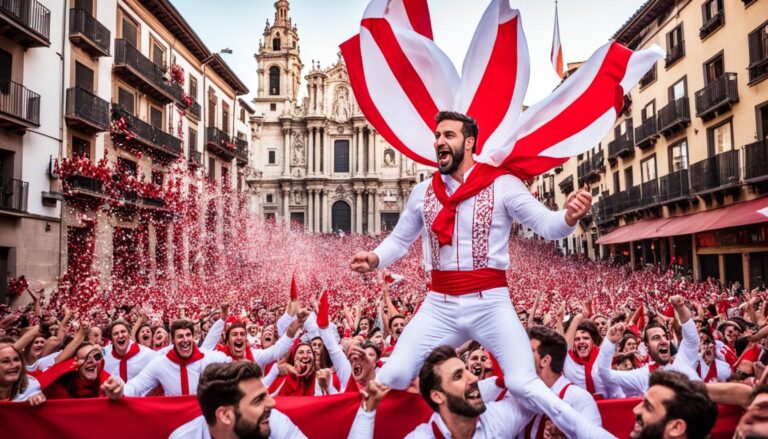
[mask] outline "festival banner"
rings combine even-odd
[[[47,437],[89,439],[103,439],[107,434],[110,439],[165,438],[177,427],[201,415],[195,396],[126,398],[115,402],[107,399],[51,400],[40,407],[32,407],[27,403],[0,403],[0,424],[3,438],[43,438]],[[361,402],[360,396],[352,393],[318,397],[277,397],[277,409],[287,415],[309,438],[334,439],[347,437]],[[418,394],[392,391],[382,402],[377,412],[375,438],[396,438],[403,437],[431,416],[431,411]],[[620,438],[628,437],[636,419],[631,409],[640,402],[639,398],[598,401],[605,429]],[[730,439],[743,411],[738,407],[720,405],[719,416],[712,433],[714,439]]]

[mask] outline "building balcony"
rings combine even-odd
[[[103,182],[100,180],[95,178],[79,175],[73,175],[72,177],[68,178],[66,182],[71,190],[77,191],[78,193],[82,193],[103,194]]]
[[[23,132],[32,127],[39,127],[40,101],[40,95],[27,89],[22,85],[4,78],[0,78],[0,127],[19,132]]]
[[[29,183],[24,181],[4,176],[0,176],[0,209],[3,210],[19,212],[27,212],[27,207]]]
[[[677,46],[673,46],[668,48],[667,54],[665,60],[665,67],[668,68],[670,67],[683,57],[685,56],[684,41],[681,41]]]
[[[600,177],[600,172],[604,171],[604,153],[602,150],[597,153],[592,155],[589,159],[584,161],[578,165],[577,171],[578,177],[578,183],[580,187],[585,183],[592,183],[598,181]]]
[[[37,47],[50,47],[50,25],[51,15],[50,10],[35,0],[0,0],[0,34],[4,35],[17,42],[26,48]]]
[[[739,150],[731,150],[700,161],[691,165],[690,170],[690,175],[691,193],[695,195],[704,195],[729,189],[739,185]]]
[[[648,181],[641,184],[640,189],[641,194],[638,205],[639,208],[646,208],[656,206],[659,202],[659,183],[658,179],[653,179]]]
[[[199,121],[201,117],[201,106],[196,100],[192,105],[188,107],[187,112],[195,119]]]
[[[248,142],[245,140],[237,138],[233,138],[236,152],[236,156],[238,165],[246,165],[249,159],[248,154]]]
[[[190,167],[194,167],[195,168],[202,166],[202,154],[201,152],[194,149],[190,148],[188,156],[188,163]]]
[[[564,168],[563,165],[558,165],[553,169],[555,174],[559,174],[559,173],[563,172]]]
[[[616,138],[612,141],[608,143],[608,160],[615,163],[618,157],[624,158],[633,154],[634,144],[634,138],[631,130],[628,130],[626,133]]]
[[[108,29],[85,10],[74,8],[69,10],[69,38],[72,43],[79,46],[95,57],[110,56],[110,51],[111,33]]]
[[[174,101],[185,107],[183,99],[184,91],[178,84],[167,82],[162,68],[155,64],[128,41],[121,39],[116,39],[114,52],[114,72],[146,94],[162,104],[168,104]]]
[[[751,184],[768,181],[768,140],[764,139],[744,146],[744,182]]]
[[[660,178],[659,191],[660,189],[659,200],[662,204],[670,204],[677,201],[686,200],[691,197],[690,192],[689,172],[688,169],[682,169],[670,173]]]
[[[574,190],[574,180],[573,175],[570,175],[567,177],[558,184],[562,193],[564,194],[568,194]]]
[[[230,160],[235,158],[237,151],[234,144],[230,139],[229,135],[218,128],[212,127],[206,128],[205,143],[209,151],[226,160]]]
[[[768,55],[767,55],[753,63],[748,66],[749,77],[749,81],[748,85],[752,85],[768,77]],[[753,51],[752,47],[750,47],[750,51]]]
[[[125,117],[129,129],[135,136],[132,140],[147,148],[152,153],[162,156],[177,158],[182,155],[182,140],[160,129],[155,127],[150,124],[127,112],[117,105],[113,104],[114,117]]]
[[[733,104],[739,101],[737,86],[737,73],[727,72],[722,75],[708,84],[702,89],[695,93],[697,116],[705,120],[709,120],[720,114],[730,110]]]
[[[143,206],[157,208],[164,208],[165,206],[165,200],[161,198],[145,197],[141,197],[140,201]]]
[[[618,205],[619,210],[618,214],[635,211],[643,207],[641,197],[642,199],[642,190],[641,185],[635,185],[627,190],[619,192],[621,195],[619,198],[620,202]]]
[[[640,126],[634,129],[635,146],[642,150],[646,149],[653,146],[659,136],[658,134],[657,121],[656,117],[650,117],[643,122]]]
[[[657,71],[656,64],[654,64],[653,68],[646,73],[639,81],[639,85],[641,89],[646,87],[652,83],[657,80]]]
[[[724,12],[721,10],[705,22],[700,29],[699,35],[702,40],[706,38],[713,33],[718,29],[723,26],[725,21],[724,16]]]
[[[691,120],[690,115],[689,98],[686,96],[671,102],[659,110],[657,117],[657,127],[660,133],[666,137],[668,137],[684,129],[690,124]]]
[[[68,125],[86,133],[93,134],[109,130],[110,112],[110,104],[88,90],[81,87],[74,87],[66,90],[66,107],[65,118]]]

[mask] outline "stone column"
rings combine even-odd
[[[329,217],[328,196],[328,190],[323,189],[321,193],[321,206],[322,228],[322,233],[328,233],[330,225]]]
[[[399,170],[399,174],[401,178],[405,177],[406,173],[406,157],[403,153],[399,153],[399,159],[400,163]]]
[[[321,174],[322,170],[321,171],[322,158],[320,153],[321,149],[319,133],[320,129],[319,127],[316,127],[312,130],[314,131],[313,136],[313,145],[315,153],[315,174]]]
[[[331,144],[330,131],[328,127],[323,129],[324,142],[323,140],[324,150],[324,154],[326,166],[325,167],[324,172],[327,176],[333,173],[332,154],[332,148]]]
[[[355,146],[356,137],[357,137],[356,129],[353,126],[352,133],[352,138],[350,142],[350,172],[351,178],[356,178],[356,160],[357,154]]]
[[[376,157],[375,159],[374,142],[373,129],[369,127],[368,134],[368,173],[373,175],[376,171],[375,166]]]
[[[285,224],[290,222],[290,215],[289,198],[290,192],[287,188],[282,190],[283,208],[283,214]]]
[[[307,204],[306,225],[306,229],[309,233],[313,231],[313,213],[314,189],[307,189]]]
[[[307,172],[309,176],[314,175],[314,143],[313,128],[308,128],[306,139],[307,139]]]
[[[363,213],[362,190],[356,190],[355,193],[355,230],[354,228],[355,233],[362,234],[363,232],[363,224],[362,217]]]
[[[374,208],[376,189],[368,189],[367,193],[368,193],[368,221],[368,226],[367,231],[369,235],[374,235]]]
[[[263,97],[264,93],[265,75],[265,70],[263,69],[258,69],[258,72],[257,70],[259,80],[258,81],[258,95]],[[195,97],[196,99],[199,97]]]
[[[363,161],[364,157],[363,142],[363,134],[362,127],[355,127],[356,139],[354,147],[358,152],[357,155],[357,164],[358,172],[362,175],[366,174],[364,167]]]
[[[374,233],[378,235],[381,233],[381,220],[380,222],[381,217],[379,209],[379,205],[377,201],[377,192],[374,191],[373,195],[374,215]]]
[[[320,224],[320,212],[321,208],[320,201],[320,190],[314,190],[313,193],[314,202],[313,203],[313,232],[317,233],[321,231]]]
[[[290,151],[290,132],[291,132],[289,128],[283,128],[282,131],[284,138],[284,156],[283,171],[282,175],[285,176],[289,175]]]

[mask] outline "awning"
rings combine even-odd
[[[768,222],[768,217],[758,211],[768,208],[768,196],[716,209],[675,217],[653,219],[640,221],[620,227],[597,240],[597,244],[613,244],[657,238],[691,234],[711,230],[742,226],[764,222]]]

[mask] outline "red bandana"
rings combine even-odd
[[[596,346],[593,346],[590,352],[589,359],[585,361],[572,350],[568,352],[570,356],[575,363],[579,365],[585,366],[585,380],[587,389],[590,394],[596,394],[596,391],[592,375],[592,369],[596,360],[598,354],[598,350]]]
[[[441,246],[452,244],[452,237],[455,226],[456,210],[459,203],[472,197],[491,184],[499,176],[511,172],[501,168],[497,168],[481,163],[476,163],[469,176],[454,194],[449,196],[444,183],[439,172],[434,173],[432,179],[432,185],[435,196],[442,206],[431,226],[432,231],[436,234]]]
[[[120,360],[119,371],[120,378],[125,382],[129,381],[128,380],[128,371],[127,373],[128,360],[135,356],[140,352],[140,348],[138,343],[132,342],[127,352],[123,355],[118,354],[114,345],[111,352],[113,357]]]
[[[187,370],[187,365],[191,363],[195,362],[204,358],[204,354],[200,352],[196,345],[193,344],[193,353],[189,358],[183,359],[178,355],[174,347],[166,355],[170,361],[178,365],[180,369],[181,391],[181,395],[189,395],[189,382]]]

